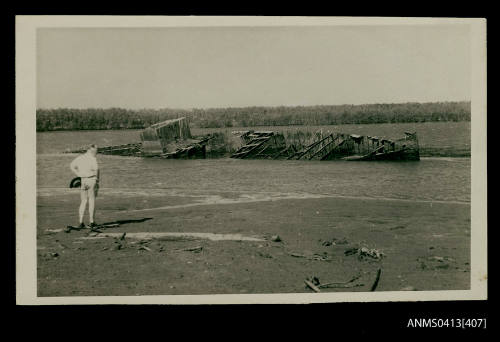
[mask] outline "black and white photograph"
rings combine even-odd
[[[294,303],[370,301],[486,299],[486,21],[472,18],[206,17],[19,16],[16,20],[16,122],[17,294],[19,303],[54,304],[69,303]]]

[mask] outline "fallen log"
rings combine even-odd
[[[377,288],[379,281],[381,273],[381,268],[379,268],[377,272],[376,278],[372,286],[370,291],[375,291],[376,287]]]
[[[304,279],[305,284],[314,291],[317,292],[321,292],[321,290],[311,282],[310,281],[306,279],[305,281]]]
[[[345,285],[353,282],[361,277],[361,275],[358,275],[345,282],[335,282],[327,283],[319,285],[320,288],[325,287],[336,287],[336,285]]]
[[[319,288],[350,288],[364,286],[363,282],[358,284],[340,284],[336,285],[332,284],[325,284],[319,285]]]
[[[197,246],[195,247],[182,249],[182,251],[200,252],[203,248],[202,246]]]

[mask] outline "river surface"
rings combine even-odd
[[[271,130],[281,132],[286,135],[297,131],[306,132],[337,132],[384,137],[394,139],[404,137],[404,131],[417,132],[421,156],[435,156],[443,157],[470,156],[471,126],[470,122],[427,122],[423,123],[411,123],[356,125],[316,126],[272,126],[250,128],[246,127],[216,128],[190,128],[193,136],[200,136],[216,132],[221,132],[229,136],[232,131],[255,129],[253,130]],[[65,151],[80,149],[83,145],[94,143],[100,146],[126,144],[140,141],[140,130],[103,130],[99,131],[71,131],[37,132],[37,153],[41,154],[52,153],[59,153]]]
[[[471,162],[469,157],[441,157],[439,153],[448,149],[470,151],[470,122],[453,123],[429,123],[362,125],[345,125],[336,129],[364,134],[396,135],[407,130],[418,130],[420,146],[438,152],[437,156],[423,158],[418,162],[381,162],[246,160],[225,158],[189,160],[169,160],[97,155],[101,170],[101,194],[117,195],[166,196],[206,196],[210,194],[223,194],[223,198],[236,198],[240,201],[281,198],[333,197],[376,198],[418,201],[437,201],[470,203]],[[69,164],[76,154],[63,154],[65,150],[78,148],[91,142],[101,146],[122,144],[139,141],[139,130],[114,131],[43,132],[37,134],[37,187],[39,196],[46,196],[71,193],[68,184],[74,176],[69,169]],[[197,129],[193,129],[193,134],[207,134]]]
[[[215,159],[181,160],[147,159],[132,157],[98,155],[98,160],[101,170],[101,194],[152,196],[213,193],[224,193],[230,198],[232,193],[245,194],[251,197],[268,194],[275,196],[322,197],[351,197],[396,199],[422,201],[470,202],[470,158],[423,158],[418,162],[374,162],[320,161],[246,160],[225,158]],[[69,182],[74,177],[68,166],[76,154],[38,154],[37,159],[37,186],[39,196],[46,196],[70,193]]]

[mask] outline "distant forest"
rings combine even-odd
[[[36,123],[37,131],[70,130],[136,129],[140,129],[161,121],[181,117],[187,117],[191,126],[201,128],[244,127],[270,126],[307,125],[366,124],[449,121],[470,121],[471,102],[436,102],[434,103],[372,104],[362,105],[323,105],[319,106],[271,107],[220,108],[206,109],[146,109],[132,110],[117,108],[97,109],[93,108],[85,109],[60,108],[56,109],[36,109]]]

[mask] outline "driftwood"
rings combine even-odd
[[[182,249],[182,251],[186,251],[197,252],[201,251],[203,247],[201,246],[197,246],[195,247],[194,247]]]
[[[360,285],[348,286],[344,286],[346,285],[353,282],[361,277],[361,275],[358,275],[345,282],[332,282],[319,285],[317,286],[321,288],[326,287],[351,287],[360,286]],[[360,284],[362,285],[364,284]]]
[[[331,261],[331,257],[330,259],[328,256],[318,255],[320,254],[315,254],[311,256],[304,255],[292,252],[291,252],[287,254],[291,255],[290,256],[298,258],[304,258],[309,260],[324,261]]]
[[[375,291],[376,287],[377,288],[379,281],[381,273],[381,268],[379,268],[377,272],[376,278],[372,286],[370,291]]]
[[[307,256],[296,253],[288,253],[290,256],[303,258],[307,258]]]
[[[347,284],[337,284],[339,285],[329,284],[319,285],[319,288],[350,288],[364,286],[363,282],[358,284],[351,284],[353,285]]]
[[[317,292],[321,292],[321,291],[318,287],[308,280],[306,280],[308,279],[304,280],[305,284],[314,291]]]

